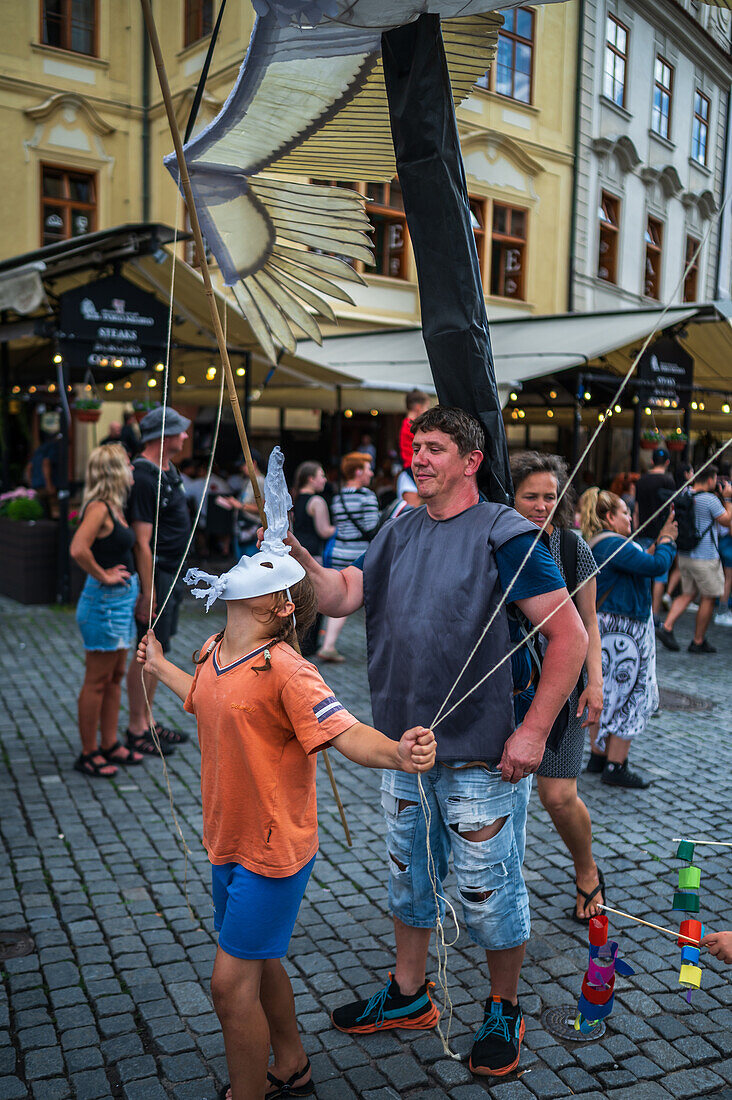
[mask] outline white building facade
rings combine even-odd
[[[730,295],[730,203],[724,204],[724,192],[732,187],[729,160],[729,110],[732,69],[729,12],[689,0],[580,0],[576,167],[570,308],[582,312],[636,307],[645,304],[707,300]]]

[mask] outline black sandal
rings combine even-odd
[[[174,746],[188,742],[190,735],[184,732],[166,727],[156,724],[156,730],[159,740],[163,743]]]
[[[598,867],[598,876],[599,880],[598,884],[592,891],[588,893],[583,890],[575,883],[576,890],[584,899],[583,909],[586,913],[588,907],[599,893],[602,893],[603,899],[603,903],[606,903],[605,884],[604,876],[602,870]],[[584,917],[578,915],[575,906],[570,915],[574,922],[586,926],[588,925],[591,918],[590,916]]]
[[[128,749],[146,756],[168,756],[174,752],[174,748],[163,741],[160,741],[160,751],[158,748],[149,729],[138,735],[131,733],[128,728],[126,735],[126,740]]]
[[[92,753],[86,754],[82,753],[74,763],[74,769],[82,774],[91,777],[106,779],[111,779],[115,777],[117,773],[116,765],[112,764],[105,760],[102,764],[94,759],[94,758],[102,754],[100,750],[96,750]],[[106,772],[102,770],[111,766],[116,769],[112,772]]]
[[[310,1071],[311,1065],[308,1058],[303,1069],[293,1074],[286,1083],[268,1072],[267,1079],[269,1084],[275,1086],[275,1091],[265,1093],[265,1100],[273,1100],[280,1097],[296,1097],[313,1095],[315,1091],[314,1083],[311,1079],[302,1085],[297,1086],[293,1083]]]
[[[110,764],[123,767],[140,765],[144,762],[144,758],[143,754],[130,747],[122,745],[123,744],[117,739],[110,748],[98,750]],[[124,758],[114,757],[120,750],[127,751],[128,755]]]

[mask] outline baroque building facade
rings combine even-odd
[[[572,243],[573,267],[569,308],[582,312],[729,297],[729,241],[732,229],[724,192],[729,186],[729,101],[732,72],[729,11],[686,0],[581,0],[577,94],[577,149]]]

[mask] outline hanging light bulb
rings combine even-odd
[[[614,407],[614,411],[619,414],[622,410],[621,406],[617,403]]]
[[[703,402],[698,402],[698,407],[700,411],[704,411],[705,409],[705,403]]]
[[[163,363],[159,362],[154,365],[154,370],[159,373],[164,371],[165,367]],[[116,361],[114,365],[117,365]]]
[[[510,400],[515,402],[517,399],[517,393],[512,391],[509,395]]]
[[[123,384],[124,388],[128,389],[132,387],[132,383],[130,380],[126,380]]]
[[[344,412],[344,416],[349,419],[353,417],[353,411],[350,409],[346,409]]]
[[[724,402],[721,407],[721,411],[725,414],[729,414],[730,412],[730,405],[728,402]]]
[[[157,386],[157,381],[155,378],[152,378],[148,379],[147,384],[149,388],[153,388]]]
[[[549,395],[550,399],[555,400],[556,400],[557,396],[557,391],[552,389],[549,393]]]
[[[238,377],[244,377],[246,373],[246,369],[243,367],[238,367],[235,372]]]
[[[695,401],[691,401],[691,406],[692,410],[697,410],[698,408],[698,403]]]
[[[584,400],[589,401],[591,398],[591,392],[587,390],[583,393]]]
[[[54,355],[53,360],[54,364],[59,364],[63,361],[63,357],[59,354],[58,353]]]
[[[56,387],[55,383],[50,383],[48,387],[48,392],[51,393],[55,393],[56,389]]]
[[[206,372],[206,379],[209,381],[213,381],[216,376],[217,371],[216,366],[210,365]]]
[[[115,368],[119,368],[123,366],[123,360],[120,358],[116,358],[113,362],[113,364]]]
[[[186,383],[186,376],[183,374],[179,374],[181,375],[178,375],[176,380],[178,384],[183,385]]]
[[[604,422],[605,418],[604,414],[600,412],[599,414],[598,412],[598,420],[600,423]]]
[[[524,419],[525,417],[525,412],[522,408],[518,410],[518,415],[520,419]]]
[[[114,384],[111,382],[107,382],[105,385],[105,390],[109,392],[114,390]]]
[[[547,417],[551,419],[552,418],[554,417],[554,413],[553,410],[549,409],[547,411]]]

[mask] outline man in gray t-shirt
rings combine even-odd
[[[656,631],[657,637],[667,649],[678,650],[679,646],[673,634],[673,625],[695,597],[698,601],[699,607],[696,618],[694,637],[687,649],[693,653],[713,653],[717,650],[706,640],[706,633],[714,612],[715,601],[724,594],[724,572],[719,554],[717,525],[729,527],[732,522],[732,504],[724,505],[715,493],[718,472],[716,467],[709,466],[694,478],[693,485],[695,529],[699,540],[696,546],[677,557],[682,583],[682,594],[675,599],[664,624]]]

